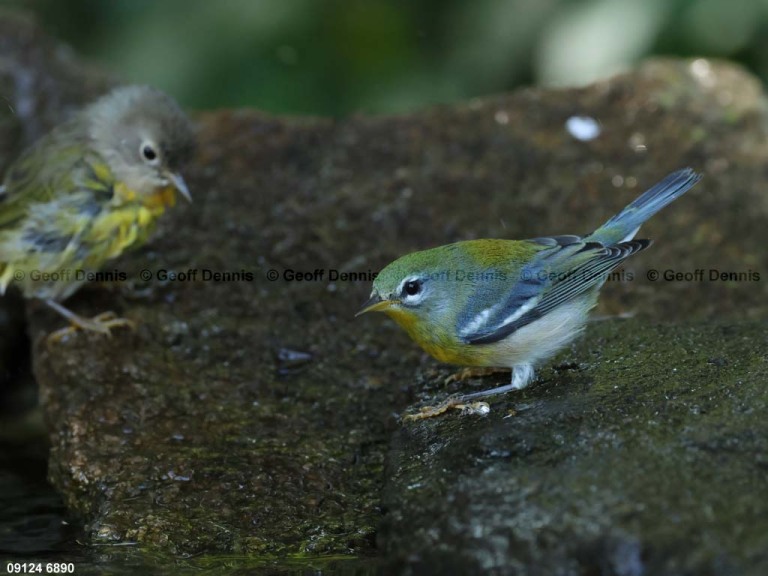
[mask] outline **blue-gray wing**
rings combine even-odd
[[[460,315],[457,328],[460,339],[469,344],[486,344],[500,341],[561,305],[572,300],[604,282],[607,274],[629,256],[646,248],[651,244],[651,240],[633,240],[608,246],[595,242],[585,242],[580,237],[558,237],[552,249],[542,251],[528,264],[521,269],[519,278],[510,280],[514,282],[505,298],[489,306],[490,298],[479,294]]]

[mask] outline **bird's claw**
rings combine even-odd
[[[421,407],[418,413],[412,414],[407,414],[403,417],[403,421],[417,421],[438,416],[450,410],[460,410],[462,415],[486,415],[491,411],[487,402],[466,402],[463,396],[458,395],[449,398],[443,402],[435,406],[427,406]]]
[[[500,373],[509,373],[509,368],[485,367],[466,367],[452,374],[445,379],[444,384],[447,385],[464,382],[471,379],[485,377]]]
[[[60,342],[67,337],[79,331],[89,331],[99,333],[111,338],[111,330],[115,328],[128,328],[135,331],[136,326],[134,322],[126,318],[117,317],[114,312],[108,311],[89,319],[76,316],[69,317],[71,325],[56,331],[50,334],[47,339],[49,344]]]

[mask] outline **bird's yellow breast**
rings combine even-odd
[[[120,255],[127,247],[145,242],[151,232],[158,217],[162,215],[166,208],[175,205],[175,189],[170,186],[158,189],[154,194],[140,196],[122,182],[115,185],[115,203],[95,218],[89,233],[84,240],[86,244],[93,246],[94,252],[88,260],[94,260],[93,264],[97,264]]]
[[[176,193],[175,188],[171,185],[156,189],[154,193],[140,197],[137,192],[127,186],[125,183],[120,182],[114,185],[114,194],[117,204],[140,204],[152,212],[157,212],[157,216],[161,215],[166,209],[175,205],[176,201]]]
[[[490,366],[489,359],[493,352],[493,346],[475,346],[459,341],[453,332],[435,327],[428,326],[416,315],[405,309],[393,307],[384,311],[400,326],[405,330],[412,339],[428,353],[440,362],[466,366]]]
[[[158,189],[155,193],[151,195],[144,201],[144,205],[151,210],[159,210],[161,214],[166,208],[173,207],[176,202],[176,189],[172,186],[166,186],[166,187]]]

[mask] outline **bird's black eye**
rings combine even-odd
[[[403,291],[404,295],[410,296],[414,296],[420,293],[422,286],[421,281],[417,280],[410,280],[405,283],[403,287]]]
[[[148,162],[152,163],[157,159],[158,155],[156,150],[151,144],[147,143],[143,143],[141,147],[141,154],[144,159]]]

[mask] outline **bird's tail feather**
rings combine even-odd
[[[644,222],[667,205],[685,193],[701,179],[701,175],[690,168],[685,168],[672,173],[645,192],[585,239],[589,241],[595,241],[605,244],[611,244],[631,239],[636,233]]]

